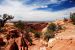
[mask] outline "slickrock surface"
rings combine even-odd
[[[68,39],[70,40],[66,39],[62,39],[64,40],[58,39],[56,42],[55,41],[53,46],[50,46],[51,50],[75,50],[75,39],[72,40]]]
[[[48,44],[49,46],[47,47],[51,49],[49,50],[75,50],[75,26],[71,24],[67,24],[66,26],[66,30],[65,31],[60,33],[57,35],[56,36],[54,39],[56,40],[54,40],[50,43]]]

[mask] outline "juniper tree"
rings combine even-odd
[[[9,20],[15,18],[11,15],[5,14],[1,15],[3,16],[0,15],[0,29],[4,26],[8,19]]]
[[[70,14],[70,18],[72,21],[74,25],[75,23],[75,13],[71,13],[73,14]]]

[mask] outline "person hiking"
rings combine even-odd
[[[27,31],[25,32],[24,33],[24,37],[27,42],[28,40],[30,47],[32,44],[32,40],[28,31]]]
[[[21,47],[20,45],[21,49],[22,50],[23,47],[23,50],[25,50],[26,47],[26,50],[28,50],[28,46],[26,41],[24,37],[23,36],[22,34],[21,41]]]

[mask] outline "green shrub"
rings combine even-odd
[[[37,32],[35,32],[34,35],[36,38],[40,38],[42,34],[43,33]]]
[[[58,30],[62,30],[63,29],[61,25],[58,25]]]
[[[24,22],[20,21],[16,22],[18,23],[14,23],[15,27],[16,27],[21,30],[22,30],[26,29],[23,27],[25,26]]]
[[[37,32],[33,29],[31,27],[28,31],[33,33]]]
[[[48,41],[50,38],[54,38],[55,36],[54,32],[49,30],[50,31],[47,31],[44,35],[44,40]]]
[[[31,28],[29,31],[33,33],[35,38],[41,38],[39,37],[43,34],[41,32],[37,32],[37,31]]]
[[[74,13],[70,15],[70,19],[72,20],[73,24],[75,24],[75,13]]]
[[[56,31],[56,27],[57,27],[55,23],[50,23],[48,27],[48,30],[52,30],[53,32]]]

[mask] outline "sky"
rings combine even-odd
[[[75,11],[75,0],[0,0],[0,13],[1,15],[5,13],[11,15],[12,15],[16,18],[12,19],[16,21],[17,20],[30,21],[49,21],[59,19],[63,19],[64,17],[67,18],[70,16],[70,13],[74,13]]]

